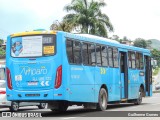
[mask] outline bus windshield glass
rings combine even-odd
[[[14,57],[36,57],[47,56],[54,55],[55,53],[55,46],[56,36],[54,35],[38,35],[34,36],[27,36],[19,37],[15,37],[11,39],[11,56]]]

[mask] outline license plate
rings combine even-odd
[[[38,85],[38,82],[28,82],[29,87],[30,86],[33,86]]]

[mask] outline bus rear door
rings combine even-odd
[[[120,52],[120,69],[121,81],[120,79],[121,87],[120,85],[121,89],[121,99],[127,99],[128,97],[128,74],[127,59],[127,52]]]

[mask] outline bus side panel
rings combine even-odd
[[[11,46],[10,48],[10,41],[11,37],[9,35],[7,38],[6,52],[6,68],[10,68],[10,62],[9,58]],[[6,80],[6,89],[7,95],[12,96],[13,94],[12,93],[12,89],[11,91],[8,87],[8,84]],[[7,77],[6,78],[7,80]],[[7,98],[8,100],[8,97]]]
[[[129,89],[128,94],[128,99],[133,99],[138,98],[139,90],[139,71],[135,69],[129,69],[128,72],[129,78],[128,91]]]
[[[121,97],[120,86],[120,73],[119,68],[110,68],[100,67],[96,67],[96,71],[95,76],[96,74],[95,80],[96,90],[95,95],[95,99],[97,99],[99,94],[100,86],[101,88],[102,84],[105,84],[108,90],[108,101],[119,101],[121,99],[120,95]]]
[[[69,99],[70,101],[83,102],[95,102],[94,97],[94,69],[96,68],[88,66],[84,66],[70,65],[68,69],[70,70],[70,78],[68,82],[69,82],[69,89],[71,93],[70,92]]]
[[[57,32],[57,43],[56,41],[58,57],[56,63],[57,61],[56,65],[57,63],[57,68],[60,66],[62,66],[62,82],[60,87],[59,88],[55,88],[53,85],[54,93],[53,101],[54,100],[66,100],[66,85],[67,87],[66,83],[67,82],[66,80],[66,76],[63,74],[67,72],[66,67],[63,61],[65,60],[63,56],[64,56],[64,51],[63,53],[64,46],[63,46],[65,43],[64,33],[65,34],[64,32]],[[55,80],[53,80],[53,81],[55,85]],[[55,78],[56,80],[56,77]]]
[[[65,100],[77,102],[95,102],[94,97],[94,80],[95,76],[94,74],[95,68],[91,66],[78,65],[70,64],[68,61],[66,49],[66,39],[65,37],[62,44],[64,48],[63,49],[63,66],[64,70],[63,75],[64,80],[63,81],[65,84],[64,92],[66,97],[65,96]]]
[[[109,97],[109,101],[117,101],[121,100],[121,94],[120,79],[120,72],[119,68],[109,68],[108,71],[109,77],[109,78],[107,78],[110,80],[111,82],[110,87],[108,89]],[[109,79],[110,78],[112,78],[113,79]]]

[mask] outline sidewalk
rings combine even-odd
[[[155,85],[158,83],[160,83],[160,70],[157,75],[152,77],[153,79],[154,77],[152,84],[152,89],[153,93],[160,93],[160,90],[155,90]]]

